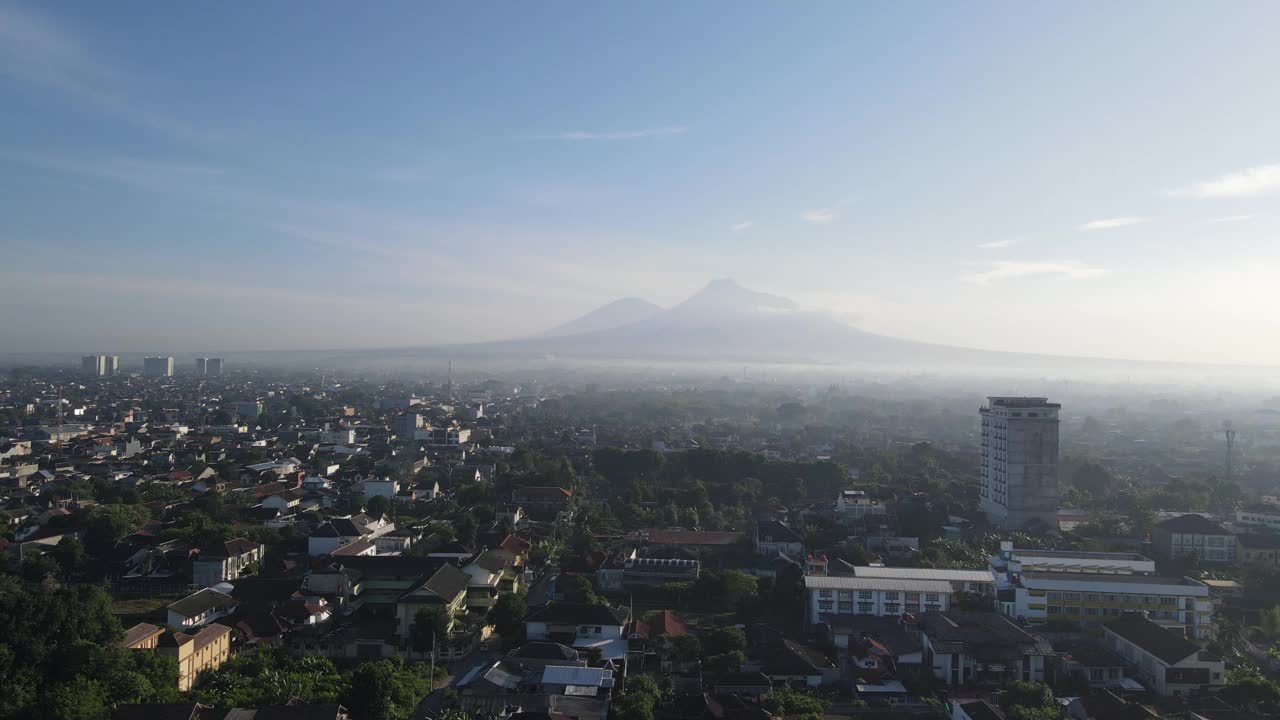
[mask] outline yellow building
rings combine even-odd
[[[217,623],[213,623],[193,634],[174,632],[164,635],[156,648],[157,652],[174,657],[178,665],[178,690],[184,692],[191,690],[202,672],[215,670],[231,656],[231,628]]]
[[[163,632],[163,628],[147,623],[139,623],[126,631],[122,644],[126,649],[137,649],[141,650],[152,649],[156,647]]]

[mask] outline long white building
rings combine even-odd
[[[807,598],[806,611],[809,624],[824,623],[823,615],[849,615],[898,616],[904,613],[917,613],[930,610],[946,610],[950,608],[954,591],[950,583],[939,580],[916,580],[912,579],[821,576],[805,576]]]
[[[996,577],[1001,588],[1016,585],[1024,572],[1142,575],[1154,575],[1156,570],[1154,561],[1138,553],[1122,552],[1095,552],[1068,550],[1062,551],[1014,548],[1012,541],[1001,541],[999,554],[989,559],[989,568]]]
[[[1132,574],[1103,574],[1023,571],[1013,588],[1001,591],[1000,610],[1017,621],[1035,625],[1050,622],[1066,622],[1085,625],[1103,623],[1129,612],[1145,612],[1152,621],[1171,628],[1184,628],[1188,638],[1211,639],[1216,635],[1208,586],[1195,579]]]
[[[989,397],[987,406],[980,408],[981,430],[981,463],[979,509],[997,526],[1020,529],[1037,520],[1044,528],[1057,529],[1059,436],[1059,404],[1051,403],[1045,397]]]

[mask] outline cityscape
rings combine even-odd
[[[0,720],[1274,720],[1280,717],[1280,93],[1273,92],[1280,3],[973,3],[731,2],[663,3],[219,2],[0,2]]]

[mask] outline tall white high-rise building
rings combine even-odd
[[[988,404],[980,409],[981,427],[981,467],[979,508],[994,525],[1019,530],[1038,520],[1048,529],[1057,529],[1059,438],[1059,404],[1049,403],[1045,397],[988,397]]]
[[[166,357],[144,357],[144,375],[156,377],[169,377],[173,375],[174,371],[174,358],[170,356]]]
[[[222,373],[223,362],[222,358],[207,358],[206,369],[205,375],[214,376],[220,376]]]
[[[119,360],[118,356],[96,355],[82,356],[82,371],[88,374],[98,376],[112,376],[118,374]]]

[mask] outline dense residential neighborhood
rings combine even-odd
[[[1280,585],[1270,497],[1206,497],[1213,506],[1117,506],[1112,470],[1058,457],[1059,405],[1040,398],[990,398],[967,419],[974,443],[859,441],[821,423],[787,420],[745,388],[728,426],[611,425],[595,408],[604,390],[486,380],[432,384],[225,370],[131,375],[94,360],[92,375],[26,370],[0,385],[0,490],[3,494],[4,621],[17,631],[4,684],[21,690],[0,700],[0,717],[208,717],[246,707],[258,717],[351,717],[759,718],[805,716],[981,718],[1266,717],[1280,698],[1271,696],[1280,614],[1270,610]],[[93,613],[72,627],[59,618],[32,628],[21,609],[44,593],[57,599],[41,612]],[[88,641],[113,659],[88,666],[70,661],[65,643]],[[71,674],[42,686],[19,668],[53,662]],[[1016,413],[1054,411],[1025,432],[1011,429]],[[1049,441],[1005,445],[1011,432],[1053,433]],[[1045,512],[1044,483],[1073,505]],[[613,408],[628,409],[639,398],[608,390]],[[292,679],[286,691],[261,685],[275,676]],[[1155,485],[1144,502],[1178,497]],[[1034,480],[1011,469],[1035,463]],[[1212,490],[1179,479],[1192,493]],[[991,407],[1009,416],[995,425]]]

